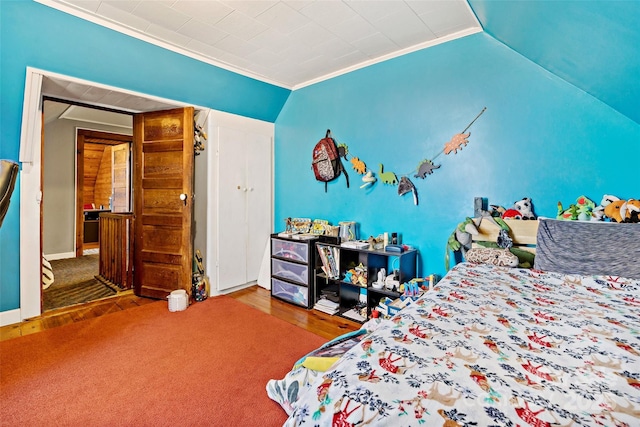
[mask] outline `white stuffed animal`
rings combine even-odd
[[[519,211],[522,216],[522,219],[535,219],[536,215],[533,212],[533,207],[531,199],[526,197],[514,203],[513,209]]]

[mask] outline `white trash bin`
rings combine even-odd
[[[182,311],[186,309],[188,304],[188,295],[184,289],[180,289],[171,292],[167,297],[168,301],[168,308],[170,312]]]

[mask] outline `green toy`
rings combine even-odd
[[[563,220],[571,220],[590,221],[594,215],[593,213],[596,206],[594,202],[584,196],[577,197],[576,204],[571,204],[568,209],[564,210],[562,203],[558,201],[558,213],[556,219]]]
[[[568,209],[565,210],[561,202],[558,202],[557,206],[558,206],[557,214],[556,219],[561,220],[578,220],[578,209],[575,204],[571,204]]]
[[[578,215],[577,219],[580,221],[590,221],[593,216],[592,213],[596,206],[594,202],[584,196],[580,196],[577,200],[577,205]]]
[[[472,240],[472,236],[478,234],[479,232],[477,228],[481,219],[477,219],[478,223],[474,219],[467,217],[464,221],[458,224],[448,239],[445,258],[445,266],[446,270],[449,270],[450,251],[455,252],[461,252],[464,257],[467,250],[471,248]]]

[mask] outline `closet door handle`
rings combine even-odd
[[[187,201],[188,197],[186,193],[181,193],[179,197],[183,202],[185,206],[187,205]]]

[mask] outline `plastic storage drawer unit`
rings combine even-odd
[[[276,257],[290,259],[299,262],[308,263],[309,256],[307,243],[301,242],[295,242],[276,239],[272,239],[272,250],[271,255]]]
[[[308,288],[279,280],[275,278],[271,278],[272,294],[273,296],[304,306],[308,306]]]
[[[304,264],[298,264],[277,259],[272,259],[272,275],[288,280],[297,282],[303,285],[307,285],[309,278],[309,272],[308,265]]]

